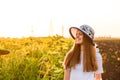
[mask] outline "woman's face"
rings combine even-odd
[[[75,43],[78,44],[82,44],[83,42],[83,33],[79,30],[77,30],[76,35]]]

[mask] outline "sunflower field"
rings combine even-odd
[[[73,39],[69,38],[65,38],[61,36],[57,35],[56,36],[50,37],[37,37],[19,38],[0,38],[0,80],[63,80],[64,72],[64,70],[62,64],[65,56],[72,46],[74,42]],[[103,58],[103,63],[104,73],[102,74],[103,80],[120,80],[120,39],[96,39],[95,42],[97,43],[100,50],[101,54]],[[10,51],[7,53],[5,53],[1,51]]]

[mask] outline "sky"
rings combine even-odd
[[[92,27],[95,31],[95,37],[105,36],[107,37],[111,36],[112,37],[120,37],[120,8],[120,0],[0,0],[0,37],[24,37],[35,36],[39,37],[57,35],[55,34],[66,36],[64,37],[68,37],[70,36],[69,32],[69,28],[72,26],[79,26],[83,24],[86,24]]]

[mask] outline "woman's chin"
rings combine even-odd
[[[77,42],[74,44],[78,44],[81,45],[81,42]]]

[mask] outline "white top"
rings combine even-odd
[[[81,63],[76,65],[75,69],[72,68],[71,71],[70,76],[70,80],[95,80],[94,73],[103,73],[102,60],[101,54],[99,53],[99,49],[96,49],[96,55],[98,66],[98,70],[95,72],[83,72],[83,53],[81,53]]]

